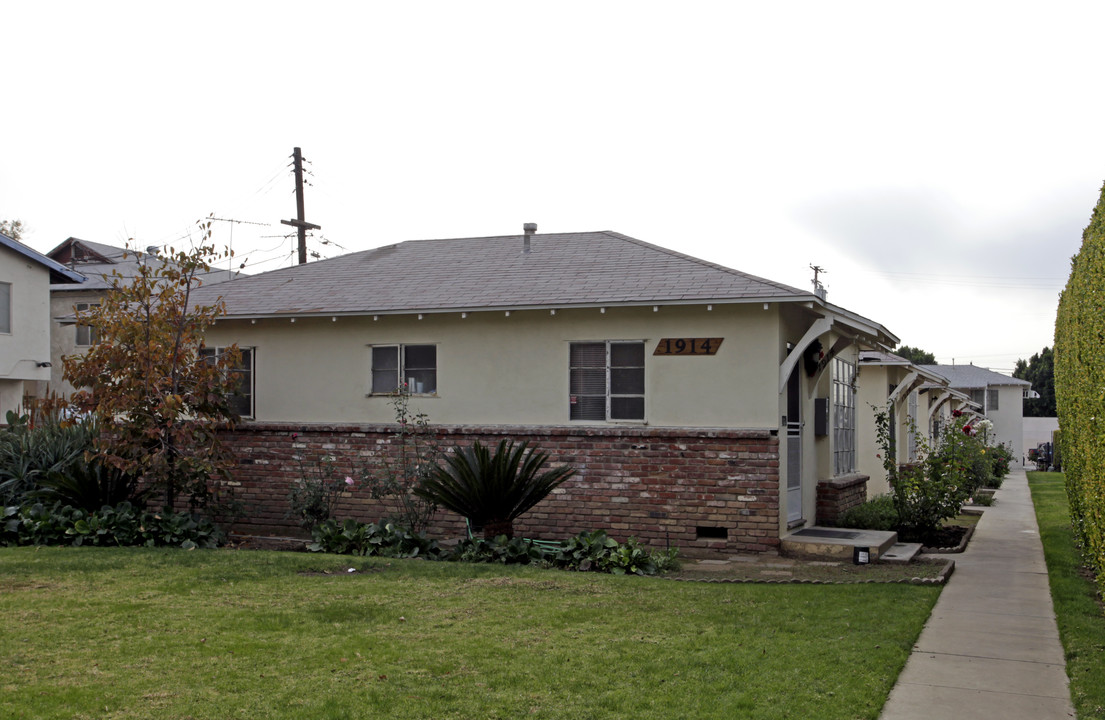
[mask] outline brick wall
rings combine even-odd
[[[870,476],[858,474],[852,474],[818,482],[817,490],[817,524],[833,525],[837,523],[839,516],[849,509],[859,505],[866,501],[866,486]]]
[[[514,524],[516,536],[559,540],[585,530],[604,529],[620,541],[631,535],[654,547],[676,546],[687,557],[718,552],[760,552],[777,549],[779,514],[778,441],[769,431],[652,428],[510,427],[433,427],[443,447],[467,444],[476,439],[492,445],[505,438],[538,444],[554,464],[569,463],[579,472]],[[295,521],[286,518],[288,488],[301,474],[299,458],[305,458],[309,467],[320,455],[334,456],[336,472],[358,476],[360,467],[380,468],[383,458],[396,451],[395,426],[339,426],[250,423],[224,435],[224,440],[240,459],[232,483],[246,515],[235,529],[245,534],[296,534]],[[374,522],[389,513],[386,505],[355,490],[342,498],[335,515]],[[436,538],[455,538],[463,533],[463,521],[450,512],[439,511],[430,532]]]

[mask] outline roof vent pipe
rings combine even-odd
[[[537,223],[524,223],[524,244],[523,253],[527,254],[531,252],[531,238],[536,233],[537,227]]]

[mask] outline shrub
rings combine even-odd
[[[223,535],[210,520],[181,512],[153,513],[137,509],[127,501],[114,506],[106,506],[92,512],[57,502],[48,506],[42,503],[28,503],[21,506],[9,506],[4,509],[3,525],[0,529],[0,545],[32,545],[171,546],[189,549],[200,547],[214,548],[222,542]]]
[[[581,533],[556,547],[522,538],[508,538],[505,534],[492,538],[471,537],[461,540],[449,553],[443,553],[436,542],[419,533],[413,532],[389,522],[363,523],[349,518],[341,523],[331,519],[319,524],[313,531],[313,542],[306,547],[311,551],[354,555],[405,558],[417,557],[461,562],[536,565],[569,570],[604,572],[615,574],[653,575],[678,569],[678,551],[673,548],[662,551],[651,550],[643,546],[634,538],[628,538],[625,543],[619,543],[601,530]]]
[[[493,539],[479,538],[467,538],[458,543],[448,558],[455,561],[481,563],[520,564],[550,564],[555,553],[547,550],[536,544],[531,540],[520,538],[508,538],[503,534]]]
[[[373,499],[392,498],[398,509],[392,519],[400,526],[424,533],[437,510],[436,503],[415,493],[416,489],[422,486],[437,463],[441,453],[436,440],[430,430],[428,415],[423,412],[415,412],[410,409],[410,390],[404,382],[391,403],[399,430],[393,435],[394,459],[390,459],[386,453],[382,458],[383,472],[375,473],[365,469],[361,475],[362,482]]]
[[[1102,351],[1102,342],[1105,337],[1105,223],[1105,185],[1089,222],[1083,233],[1081,249],[1072,260],[1070,276],[1060,298],[1055,326],[1054,370],[1057,411],[1061,433],[1061,461],[1065,474],[1072,523],[1077,543],[1081,545],[1087,562],[1096,573],[1099,590],[1105,593],[1105,422],[1105,395],[1102,391],[1102,379],[1105,375],[1105,355]]]
[[[894,501],[898,516],[898,532],[901,540],[911,542],[925,542],[935,535],[944,520],[957,517],[967,497],[962,488],[963,472],[945,464],[937,458],[930,457],[921,465],[903,466],[892,486]]]
[[[888,409],[875,407],[877,443],[889,481],[893,501],[898,518],[897,531],[903,540],[923,543],[936,534],[943,520],[956,517],[970,494],[966,488],[977,479],[967,477],[970,472],[976,472],[974,456],[983,457],[980,444],[954,423],[946,427],[940,439],[939,451],[933,451],[915,430],[911,428],[923,461],[917,464],[899,466],[895,461],[890,433],[891,414]]]
[[[982,440],[986,435],[985,431],[975,435],[975,428],[969,425],[958,426],[955,422],[945,426],[934,449],[930,449],[927,458],[929,465],[936,463],[945,466],[947,472],[957,476],[959,485],[966,498],[973,495],[978,488],[988,486],[992,481],[992,458],[988,454],[989,450]]]
[[[628,538],[625,543],[620,544],[601,530],[582,532],[566,541],[552,560],[557,567],[571,570],[607,572],[617,574],[653,575],[675,569],[677,565],[677,550],[651,551],[644,547],[634,538]]]
[[[41,482],[52,473],[68,474],[82,459],[83,454],[92,447],[95,430],[91,421],[68,423],[61,421],[56,413],[40,414],[33,423],[27,415],[19,416],[8,410],[6,417],[8,427],[0,430],[0,503],[6,505],[20,505],[29,494],[37,490]]]
[[[349,518],[340,524],[331,518],[316,525],[312,532],[313,542],[306,547],[310,551],[343,554],[400,558],[426,557],[433,558],[441,554],[438,544],[421,533],[411,531],[389,522],[363,523]]]
[[[122,470],[106,465],[94,456],[89,460],[79,459],[65,471],[52,471],[39,480],[39,487],[28,496],[48,502],[58,502],[92,512],[106,506],[113,507],[125,501],[143,507],[146,493],[139,489],[138,478]]]
[[[990,481],[983,487],[996,488],[1000,488],[1005,477],[1009,472],[1013,458],[1012,450],[1007,446],[1003,444],[990,448],[991,466],[991,474]]]
[[[556,487],[575,473],[573,468],[564,466],[541,472],[549,457],[535,448],[529,450],[526,441],[516,446],[513,441],[501,440],[493,455],[477,440],[468,448],[455,447],[442,466],[435,466],[427,479],[413,492],[425,500],[453,511],[468,519],[474,528],[483,529],[485,538],[492,539],[501,534],[513,538],[513,521],[543,499]]]
[[[893,497],[887,493],[875,497],[858,506],[849,509],[840,515],[836,524],[840,527],[885,531],[892,531],[897,529],[898,523],[898,516]]]
[[[299,466],[300,476],[291,486],[288,496],[289,510],[285,517],[295,517],[300,526],[310,531],[323,522],[330,518],[341,494],[352,488],[355,482],[351,475],[344,475],[337,470],[334,457],[327,455],[312,461],[307,461],[302,454],[297,454],[295,458]],[[293,433],[291,437],[293,444],[298,438],[298,433]]]

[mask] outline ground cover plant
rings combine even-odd
[[[938,594],[939,587],[894,585],[740,585],[676,582],[652,578],[552,572],[525,567],[253,551],[84,548],[0,548],[0,656],[5,664],[0,685],[0,717],[17,719],[82,718],[470,718],[876,718]]]
[[[1063,473],[1028,472],[1028,479],[1045,554],[1052,597],[1059,631],[1065,654],[1072,698],[1078,718],[1105,718],[1105,620],[1102,616],[1101,598],[1075,542]]]

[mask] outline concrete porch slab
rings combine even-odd
[[[780,553],[785,556],[823,558],[852,561],[854,547],[868,548],[870,562],[876,562],[897,543],[897,532],[861,530],[842,528],[831,528],[814,526],[801,529],[788,535],[781,540]]]

